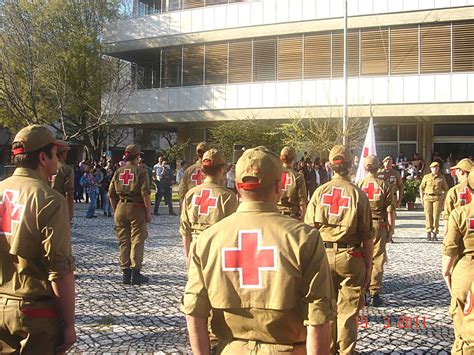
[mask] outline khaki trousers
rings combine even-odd
[[[337,321],[330,321],[331,333],[331,353],[348,354],[355,352],[357,338],[357,319],[358,313],[361,307],[361,294],[366,272],[366,265],[360,248],[355,250],[351,249],[344,249],[338,250],[326,248],[326,250],[332,276],[335,294],[337,301]]]
[[[148,235],[146,217],[146,210],[143,204],[128,202],[119,202],[114,215],[116,236],[119,242],[120,264],[121,268],[124,269],[128,268],[140,270],[142,266],[144,247],[144,243]]]
[[[452,274],[451,287],[451,302],[449,311],[453,319],[455,334],[455,338],[452,350],[452,354],[474,354],[474,329],[467,329],[467,324],[470,323],[472,324],[474,315],[469,315],[466,320],[463,313],[466,304],[468,291],[470,290],[474,279],[474,260],[473,256],[465,256],[458,261],[455,266]]]
[[[425,195],[424,198],[425,224],[425,228],[426,232],[432,232],[439,235],[439,223],[440,215],[444,207],[442,198],[438,196],[433,196]]]
[[[384,266],[387,260],[387,256],[386,247],[388,236],[388,226],[386,222],[380,224],[379,221],[373,220],[374,247],[373,256],[373,266],[370,285],[369,287],[370,295],[380,294],[382,285]]]
[[[26,302],[22,300],[8,298],[8,296],[0,295],[0,354],[19,354],[26,355],[30,354],[34,355],[41,354],[55,354],[55,348],[60,342],[58,320],[51,302]]]
[[[306,348],[305,344],[288,345],[276,344],[262,343],[257,341],[237,340],[230,341],[220,341],[218,345],[216,350],[216,354],[226,354],[230,355],[241,354],[281,354],[304,355],[306,354]]]

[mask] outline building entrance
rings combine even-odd
[[[458,160],[470,156],[474,156],[474,143],[467,143],[458,142],[454,143],[434,143],[434,148],[433,153],[438,153],[441,157],[446,158],[451,154],[454,160]]]

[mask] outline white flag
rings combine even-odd
[[[371,116],[368,129],[363,148],[361,153],[357,172],[355,180],[356,183],[361,180],[365,177],[366,173],[364,166],[364,161],[366,156],[372,155],[376,155],[376,147],[374,127],[373,123],[373,119]]]

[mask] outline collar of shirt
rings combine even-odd
[[[279,211],[277,205],[273,203],[260,201],[254,201],[250,202],[241,202],[237,209],[237,212],[274,212],[279,213]]]
[[[44,180],[39,173],[35,170],[27,168],[16,168],[13,174],[14,176],[18,176],[29,177],[37,179],[44,181]]]
[[[349,181],[349,176],[347,176],[345,177],[340,175],[336,173],[335,172],[332,178],[333,179],[339,179]]]

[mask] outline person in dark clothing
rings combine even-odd
[[[83,188],[80,183],[80,180],[83,174],[83,173],[78,164],[75,164],[74,173],[74,200],[77,204],[78,203],[82,202],[84,192]]]
[[[169,215],[176,215],[173,209],[172,198],[172,184],[174,180],[173,170],[171,169],[169,164],[166,158],[164,158],[162,168],[160,182],[158,186],[157,192],[156,203],[154,210],[154,215],[159,215],[158,211],[160,203],[162,198],[164,198],[165,202],[168,206],[169,211]]]

